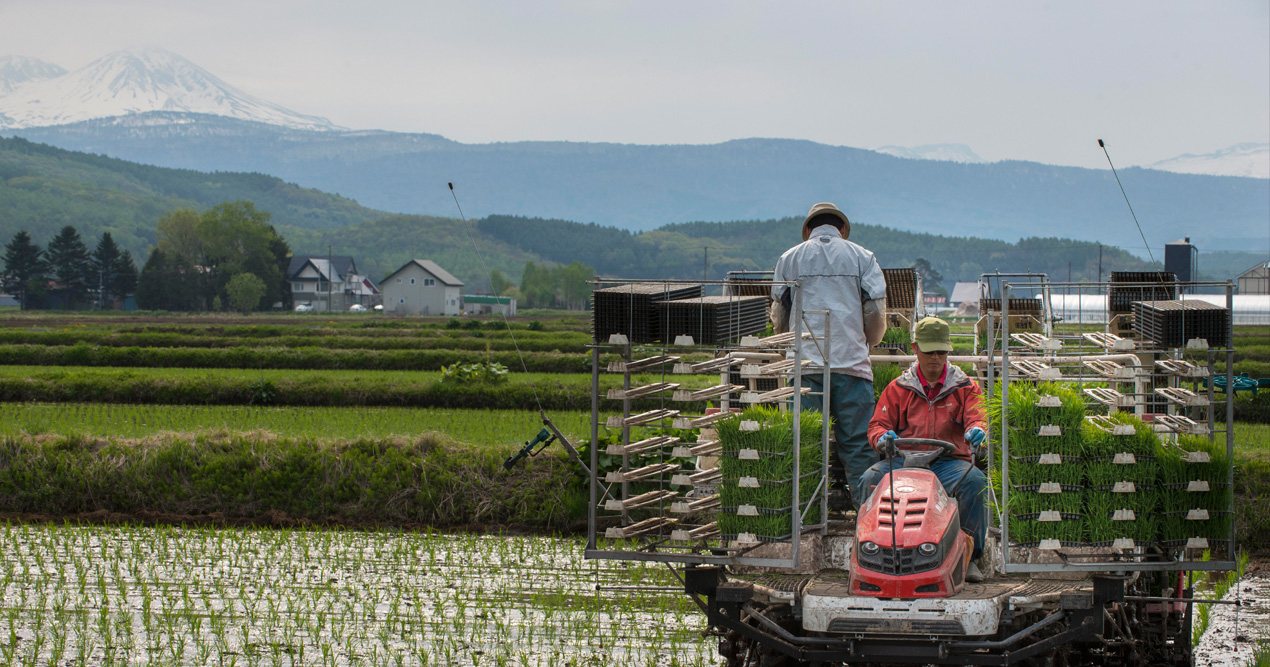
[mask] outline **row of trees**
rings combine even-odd
[[[291,253],[286,241],[269,222],[270,213],[256,209],[252,202],[222,203],[201,214],[189,209],[176,210],[165,215],[158,222],[157,242],[140,274],[136,295],[139,308],[159,310],[220,310],[225,304],[246,313],[264,304],[280,302],[289,310],[290,296],[285,274]]]
[[[19,231],[5,247],[0,285],[18,300],[22,308],[115,308],[126,295],[135,294],[139,308],[157,310],[220,310],[225,305],[248,313],[264,303],[281,302],[289,308],[290,294],[285,275],[291,252],[287,243],[269,223],[270,213],[257,210],[251,202],[223,203],[201,214],[187,208],[170,212],[158,221],[157,244],[139,273],[129,251],[119,249],[109,232],[103,233],[94,251],[90,252],[73,226],[65,226],[42,250],[25,230]]]
[[[75,228],[67,225],[49,243],[47,249],[41,249],[25,230],[17,232],[5,247],[4,268],[0,281],[6,291],[17,299],[23,309],[54,306],[64,308],[81,308],[85,307],[112,308],[117,301],[136,290],[139,274],[130,252],[118,248],[109,232],[103,233],[91,254]]]
[[[527,262],[523,270],[520,286],[513,284],[497,270],[491,273],[491,286],[494,293],[501,296],[515,296],[524,307],[554,307],[580,310],[586,308],[590,300],[591,289],[588,283],[595,275],[594,269],[578,261],[565,265],[549,266]]]

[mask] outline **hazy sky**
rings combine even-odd
[[[175,51],[247,93],[348,127],[436,133],[463,142],[534,140],[604,141],[647,144],[710,143],[745,137],[781,137],[860,147],[962,142],[988,160],[1017,159],[1100,168],[1107,164],[1095,140],[1104,138],[1117,165],[1147,164],[1184,153],[1206,153],[1241,142],[1270,143],[1270,1],[1254,0],[1216,2],[1098,1],[711,2],[555,2],[517,0],[503,2],[198,0],[0,0],[0,54],[31,55],[73,70],[116,49],[149,45]]]

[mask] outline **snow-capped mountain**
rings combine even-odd
[[[911,147],[895,146],[885,146],[873,149],[877,152],[902,158],[927,160],[948,161],[962,163],[982,163],[987,162],[972,151],[969,146],[962,144],[932,144]]]
[[[1151,164],[1149,168],[1181,173],[1262,178],[1270,178],[1270,144],[1242,143],[1212,153],[1200,155],[1186,154]]]
[[[59,77],[67,73],[65,69],[57,65],[34,58],[19,56],[2,56],[0,60],[0,96],[6,95],[22,84]]]
[[[10,57],[0,63],[13,63],[7,68],[0,64],[0,130],[59,125],[99,118],[122,116],[153,111],[189,112],[223,116],[297,129],[324,130],[342,129],[323,118],[298,113],[240,91],[179,55],[157,48],[137,48],[112,53],[68,74],[60,67],[30,58]],[[4,81],[12,85],[6,90]]]

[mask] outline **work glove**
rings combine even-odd
[[[894,430],[889,430],[882,435],[878,442],[877,451],[884,457],[888,459],[898,456],[898,451],[893,441],[900,437]]]
[[[981,427],[973,427],[965,432],[964,437],[973,450],[976,458],[983,458],[983,444],[986,440],[986,433]]]

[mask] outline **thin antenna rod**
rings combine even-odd
[[[476,240],[470,229],[471,225],[467,221],[455,192],[453,182],[447,182],[448,186],[460,215],[464,228],[475,251],[481,266],[493,292],[492,274]],[[524,372],[528,374],[527,366],[514,332],[510,326],[506,309],[500,309],[501,316]],[[534,383],[529,384],[540,413],[545,420],[545,413],[539,396]],[[498,296],[494,294],[496,306],[498,304]]]
[[[1107,160],[1111,168],[1135,223],[1153,264],[1155,261],[1152,252],[1134,212],[1121,182],[1102,139],[1098,139],[1098,144],[1103,150]]]

